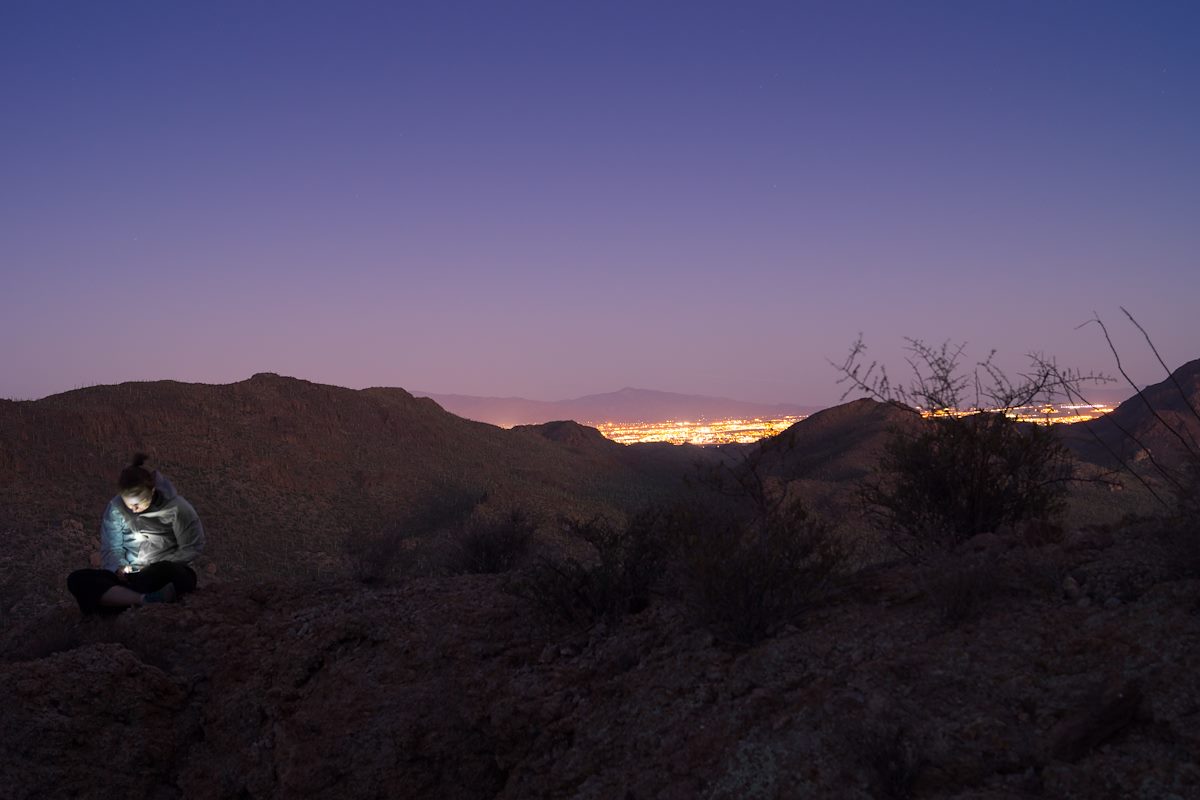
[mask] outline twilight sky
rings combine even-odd
[[[826,358],[839,360],[860,330],[875,356],[897,361],[904,336],[968,341],[979,358],[993,347],[1010,369],[1033,349],[1085,369],[1113,369],[1099,330],[1074,328],[1097,312],[1109,322],[1138,381],[1162,378],[1117,306],[1136,313],[1173,367],[1200,355],[1200,3],[1012,2],[492,2],[72,2],[8,0],[0,15],[0,397],[29,399],[89,384],[165,378],[225,384],[266,370],[332,384],[557,399],[632,386],[766,401],[831,404],[842,394]]]

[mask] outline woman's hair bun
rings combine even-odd
[[[138,488],[154,489],[155,481],[154,473],[143,467],[148,458],[146,454],[138,452],[134,454],[130,465],[123,469],[118,479],[118,487],[122,491]]]

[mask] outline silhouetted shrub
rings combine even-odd
[[[1073,464],[1058,437],[1048,427],[1018,423],[1001,413],[986,412],[959,418],[931,418],[915,433],[897,431],[885,446],[876,475],[863,483],[860,491],[869,511],[901,551],[911,555],[931,549],[949,549],[978,533],[994,531],[1003,526],[1051,519],[1062,510]]]
[[[531,516],[521,509],[516,509],[497,521],[475,521],[464,526],[452,541],[446,559],[446,568],[452,574],[493,574],[507,572],[515,568],[527,551],[537,526]]]
[[[509,592],[530,602],[541,612],[547,616],[571,623],[593,621],[605,612],[603,599],[590,569],[575,559],[558,559],[540,558],[507,587]]]
[[[614,620],[648,607],[652,590],[664,574],[671,528],[671,515],[660,510],[640,512],[621,527],[601,518],[594,518],[588,521],[564,520],[567,530],[593,547],[597,559],[585,562],[572,558],[560,560],[541,559],[509,586],[510,591],[530,601],[548,615],[570,622],[588,622],[602,618]]]
[[[464,525],[471,516],[477,506],[486,501],[487,492],[478,488],[451,483],[443,483],[432,487],[403,519],[403,527],[416,537],[454,529]]]
[[[857,390],[914,413],[913,425],[893,432],[874,477],[864,482],[861,494],[869,512],[902,552],[911,555],[950,548],[976,534],[1027,521],[1049,519],[1061,511],[1069,482],[1074,478],[1073,461],[1049,426],[1017,422],[1009,417],[1018,408],[1076,396],[1081,383],[1109,378],[1060,369],[1053,360],[1030,355],[1031,369],[1015,383],[991,362],[995,351],[969,371],[959,369],[965,345],[934,348],[917,339],[907,339],[914,379],[908,387],[895,386],[878,362],[862,365],[865,348],[860,337],[851,348],[847,361],[838,367],[850,393]]]
[[[395,525],[370,532],[352,530],[342,540],[342,551],[353,579],[367,585],[383,584],[396,573],[413,562],[411,536]]]
[[[735,646],[747,647],[773,634],[777,628],[794,621],[804,609],[822,597],[835,578],[846,571],[854,551],[850,545],[808,511],[787,482],[768,475],[764,464],[786,458],[795,440],[787,439],[754,446],[732,462],[701,470],[693,484],[702,493],[692,498],[688,510],[677,519],[675,539],[682,572],[680,589],[695,617],[720,639]]]
[[[686,599],[701,623],[706,625],[718,638],[736,646],[750,646],[773,634],[780,626],[792,622],[830,586],[832,580],[844,571],[850,558],[850,549],[823,523],[810,517],[800,502],[792,499],[774,509],[762,519],[715,512],[695,516],[692,527],[682,536],[680,555],[684,570],[683,590]]]
[[[1098,317],[1090,321],[1100,328],[1114,358],[1118,371],[1142,402],[1158,427],[1170,435],[1179,457],[1178,464],[1169,464],[1157,458],[1135,432],[1113,421],[1113,425],[1136,453],[1131,463],[1106,445],[1108,451],[1126,472],[1143,485],[1167,512],[1165,545],[1178,572],[1184,575],[1200,575],[1200,444],[1196,431],[1200,425],[1200,408],[1194,395],[1189,395],[1178,374],[1167,366],[1146,330],[1127,309],[1121,306],[1121,312],[1143,337],[1147,346],[1166,373],[1172,392],[1157,392],[1155,401],[1131,378],[1122,366],[1120,355],[1104,322]],[[1145,474],[1133,464],[1143,459],[1149,466]],[[1160,490],[1164,485],[1169,489],[1165,497]],[[1075,399],[1086,403],[1086,398],[1078,394]]]

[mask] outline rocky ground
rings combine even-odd
[[[0,796],[16,800],[51,797],[242,798],[378,797],[433,798],[1018,798],[1199,798],[1200,790],[1200,579],[1182,577],[1150,524],[1109,531],[1078,531],[1053,544],[987,533],[937,563],[884,565],[860,572],[800,619],[748,651],[726,647],[669,596],[622,621],[570,627],[537,617],[526,601],[505,592],[507,576],[428,577],[378,589],[346,582],[224,583],[213,577],[181,604],[131,610],[112,621],[82,620],[67,602],[5,619],[0,677]]]

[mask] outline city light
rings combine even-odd
[[[673,420],[631,423],[621,422],[585,422],[610,440],[623,444],[666,442],[673,444],[713,445],[752,442],[778,434],[806,417],[802,416],[788,416],[772,419]],[[1113,410],[1111,406],[1078,404],[1070,405],[1043,404],[1006,409],[965,410],[947,409],[921,412],[923,416],[965,416],[978,413],[998,413],[1002,411],[1015,420],[1040,424],[1067,424],[1094,419]]]
[[[1094,419],[1113,410],[1112,406],[1100,404],[1075,404],[1065,405],[1042,404],[1004,409],[980,409],[961,410],[948,408],[935,410],[922,410],[922,417],[937,417],[950,416],[959,417],[982,413],[1003,413],[1010,418],[1022,422],[1028,422],[1040,424],[1069,424]]]
[[[682,420],[630,423],[594,422],[585,423],[599,430],[606,438],[624,444],[656,442],[668,442],[674,444],[718,445],[737,442],[747,443],[778,434],[805,417],[787,416],[775,419],[734,419],[689,421]]]

